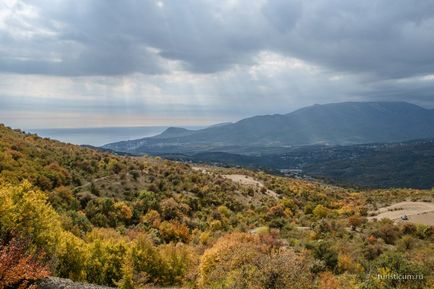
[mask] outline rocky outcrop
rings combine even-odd
[[[91,284],[85,283],[74,282],[68,279],[59,278],[55,277],[50,277],[39,282],[38,285],[38,289],[114,289],[111,287],[109,287]]]

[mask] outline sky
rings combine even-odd
[[[159,0],[153,1],[121,0],[0,0],[0,121],[14,127],[29,128],[126,126],[205,125],[239,119],[260,114],[287,113],[301,107],[316,104],[347,101],[405,101],[434,109],[434,0],[380,0],[363,1],[347,0],[212,0]]]

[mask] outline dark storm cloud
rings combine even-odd
[[[364,1],[328,0],[301,1],[271,0],[263,3],[259,1],[232,1],[235,2],[187,0],[179,1],[135,1],[131,0],[117,1],[96,0],[91,1],[26,1],[36,7],[40,17],[27,20],[34,26],[52,31],[53,35],[37,35],[22,38],[15,36],[13,30],[9,36],[3,33],[0,43],[3,52],[0,58],[0,69],[7,72],[58,75],[109,75],[139,73],[161,73],[170,69],[164,59],[179,60],[188,71],[209,73],[225,70],[236,64],[250,64],[253,56],[263,50],[274,51],[339,71],[362,73],[381,78],[397,78],[434,72],[434,0],[411,1],[403,0]],[[23,26],[19,19],[9,19],[6,23],[12,27]]]
[[[290,29],[276,36],[273,46],[285,53],[289,53],[306,60],[338,70],[357,72],[365,72],[381,77],[404,77],[416,74],[432,73],[434,69],[434,56],[432,52],[434,47],[434,1],[429,0],[415,1],[396,0],[370,1],[318,0],[316,1],[304,1],[293,9],[300,12],[296,15],[296,24],[289,23]],[[284,10],[277,5],[281,0],[268,2],[265,6],[266,15],[277,31],[282,31],[281,27],[287,25]],[[294,6],[294,2],[285,2],[282,6]]]
[[[372,100],[402,100],[434,108],[434,0],[380,0],[367,1],[343,0],[220,0],[173,0],[169,1],[103,0],[5,0],[0,3],[0,115],[9,111],[8,104],[18,111],[20,106],[29,111],[36,109],[73,113],[92,111],[109,116],[116,112],[127,117],[130,112],[140,115],[152,112],[158,114],[166,107],[169,115],[184,112],[187,118],[199,115],[217,115],[230,120],[257,114],[284,113],[303,106],[319,103]]]
[[[2,35],[0,42],[3,51],[9,51],[0,57],[0,69],[7,72],[24,73],[36,73],[52,75],[103,75],[126,74],[135,72],[144,73],[160,73],[168,70],[167,64],[163,59],[180,60],[186,69],[197,72],[213,72],[228,69],[232,64],[246,62],[251,55],[259,49],[256,43],[260,44],[260,35],[250,35],[243,25],[252,27],[253,18],[249,21],[235,19],[228,24],[225,19],[216,19],[214,7],[210,7],[201,1],[174,1],[159,5],[157,1],[62,1],[52,5],[45,1],[28,1],[28,5],[36,5],[40,14],[38,18],[28,20],[32,26],[39,26],[51,32],[55,35],[39,35],[21,38],[11,33]],[[25,29],[19,19],[8,19],[8,23],[12,28]],[[235,18],[247,13],[233,13],[229,18]],[[46,59],[40,59],[40,55],[45,53]],[[58,22],[58,26],[51,24]],[[18,47],[27,47],[22,50]]]

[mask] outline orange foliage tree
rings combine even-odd
[[[26,253],[26,247],[23,242],[19,242],[14,240],[7,245],[0,245],[0,288],[19,288],[17,289],[36,288],[34,282],[50,275],[50,272],[47,266],[43,265],[40,257],[38,258]]]

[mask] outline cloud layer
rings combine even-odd
[[[0,102],[3,108],[10,106],[23,113],[30,107],[49,113],[51,107],[70,113],[90,112],[138,115],[145,113],[153,117],[162,116],[162,111],[184,118],[190,115],[210,116],[210,120],[231,120],[258,113],[286,112],[298,107],[315,103],[352,100],[405,100],[434,108],[434,2],[430,0],[411,1],[401,0],[356,1],[340,0],[273,0],[265,1],[227,0],[139,1],[129,0],[117,1],[97,0],[87,1],[57,0],[4,0],[0,6]]]

